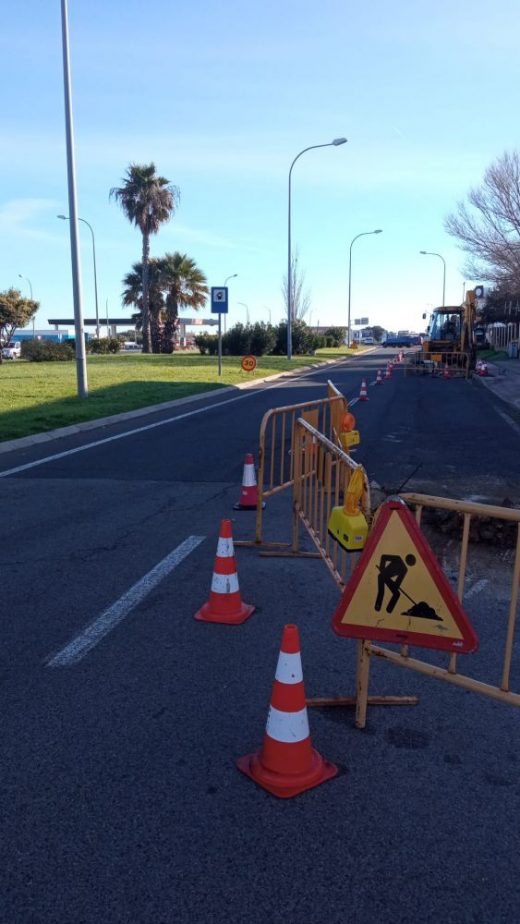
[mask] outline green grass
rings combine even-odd
[[[16,438],[173,400],[279,373],[339,356],[342,351],[325,350],[314,356],[296,357],[289,363],[285,357],[259,357],[255,373],[249,375],[240,369],[240,357],[222,357],[222,378],[218,377],[217,358],[191,353],[177,353],[172,356],[147,356],[140,354],[121,354],[113,356],[89,356],[87,361],[89,396],[85,401],[76,397],[76,362],[31,363],[22,361],[0,363],[0,441]]]
[[[503,350],[485,349],[479,349],[477,353],[477,358],[491,362],[508,360],[509,358],[507,351]]]

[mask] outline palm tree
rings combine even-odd
[[[209,291],[206,277],[193,260],[186,255],[176,252],[172,254],[166,254],[160,262],[161,289],[166,293],[165,309],[165,321],[162,333],[162,353],[172,353],[174,348],[174,337],[178,322],[178,313],[181,308],[191,308],[197,310],[204,305]]]
[[[164,301],[162,289],[161,260],[154,258],[150,258],[148,268],[148,310],[152,352],[161,353],[162,322],[164,307]],[[142,329],[143,324],[142,269],[142,262],[132,264],[132,269],[123,279],[124,290],[122,294],[122,301],[125,306],[133,306],[137,309],[134,318],[137,327]]]
[[[143,352],[150,353],[150,330],[148,281],[150,256],[150,235],[158,232],[161,224],[169,220],[178,205],[180,193],[177,187],[170,184],[167,179],[157,174],[154,162],[147,165],[129,164],[121,187],[115,187],[110,190],[110,195],[120,204],[128,219],[141,230],[142,238],[142,310]]]

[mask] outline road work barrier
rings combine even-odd
[[[334,442],[321,433],[305,419],[301,418],[295,422],[293,446],[294,463],[292,533],[291,554],[300,553],[300,524],[304,525],[319,554],[340,586],[347,581],[357,560],[357,551],[362,548],[363,540],[359,537],[364,528],[359,521],[369,522],[371,510],[370,489],[365,470]]]
[[[374,641],[362,638],[358,642],[358,652],[356,686],[356,726],[363,729],[366,723],[369,683],[369,665],[374,656],[391,663],[516,707],[520,707],[520,693],[511,690],[511,673],[520,584],[520,510],[419,494],[405,493],[399,499],[415,510],[415,520],[420,526],[423,510],[448,511],[461,520],[461,534],[458,555],[458,572],[456,596],[461,603],[464,597],[471,529],[477,519],[484,517],[489,525],[509,524],[515,540],[511,553],[512,561],[511,588],[507,620],[503,626],[495,614],[490,614],[486,634],[480,641],[480,650],[485,654],[487,650],[495,661],[497,652],[502,649],[498,676],[483,680],[458,671],[458,656],[455,650],[445,655],[447,662],[445,666],[410,656],[409,644],[402,644],[398,650],[389,649]],[[352,698],[335,697],[331,699],[322,698],[309,701],[309,705],[340,705],[352,702]],[[493,547],[500,562],[504,560],[504,545],[498,541]],[[479,585],[479,577],[473,573],[474,587]],[[461,650],[475,650],[459,642]],[[444,649],[450,644],[444,640]],[[377,513],[374,528],[377,529]],[[471,666],[471,654],[467,663]],[[485,574],[492,573],[488,567]],[[358,580],[356,575],[352,584]]]
[[[407,354],[405,365],[405,375],[413,374],[432,375],[442,375],[444,369],[447,365],[451,375],[468,378],[470,371],[468,354],[460,352],[442,352],[438,351],[426,352],[421,350]]]
[[[266,412],[261,422],[259,436],[258,501],[256,511],[255,538],[253,542],[243,541],[235,543],[243,546],[254,545],[285,546],[289,543],[279,542],[263,543],[263,509],[267,499],[293,486],[294,456],[293,446],[296,421],[301,418],[309,422],[314,428],[327,436],[331,440],[338,440],[344,415],[348,413],[348,402],[331,381],[327,382],[327,397],[292,405],[272,409]]]

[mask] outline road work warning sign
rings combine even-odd
[[[333,618],[332,626],[337,635],[373,640],[387,641],[458,652],[472,652],[478,648],[478,639],[467,616],[412,515],[403,502],[389,500],[382,507],[355,570],[344,591]]]

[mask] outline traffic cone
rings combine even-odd
[[[367,392],[366,380],[362,378],[362,382],[360,390],[359,400],[361,401],[365,401],[369,400]]]
[[[232,525],[230,520],[223,519],[221,523],[210,593],[209,601],[200,608],[193,618],[202,621],[234,625],[240,624],[250,617],[255,610],[254,606],[242,602],[239,586],[232,535]]]
[[[479,376],[483,376],[484,377],[488,376],[488,366],[486,362],[482,361],[479,368],[478,372]]]
[[[257,508],[258,500],[258,492],[253,455],[250,453],[246,453],[243,471],[242,483],[239,501],[235,504],[233,509],[238,510],[251,510]],[[265,508],[265,502],[262,502],[262,509]]]
[[[312,746],[309,729],[301,662],[299,637],[297,625],[285,625],[283,634],[262,748],[252,754],[239,758],[236,762],[239,769],[262,787],[280,798],[291,798],[336,776],[338,771],[336,766],[326,761]]]
[[[390,379],[392,376],[392,367],[390,363],[388,363],[386,371],[385,376],[386,379]]]
[[[378,369],[377,374],[376,381],[376,385],[381,385],[383,384],[382,371]]]
[[[448,365],[446,362],[444,369],[443,376],[444,379],[450,379],[451,377]]]

